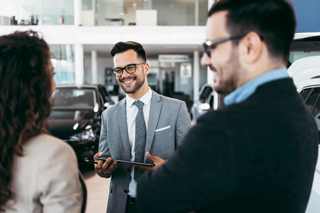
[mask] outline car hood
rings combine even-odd
[[[82,131],[83,131],[86,125],[92,123],[95,116],[95,113],[91,110],[81,110],[61,109],[53,109],[48,119],[48,129],[51,134],[59,138],[64,140],[68,139],[73,135]],[[75,128],[76,126],[75,125],[77,124],[77,128]]]

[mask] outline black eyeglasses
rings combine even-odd
[[[119,67],[113,68],[113,73],[117,75],[122,75],[123,73],[123,71],[125,71],[129,74],[131,74],[135,73],[138,65],[144,64],[146,63],[139,63],[137,64],[129,64],[124,67]]]
[[[217,47],[219,45],[226,42],[235,40],[239,40],[243,37],[245,36],[243,35],[239,35],[237,36],[232,36],[225,38],[221,38],[214,40],[207,40],[207,41],[203,43],[203,46],[205,54],[209,57],[211,57],[211,51]]]

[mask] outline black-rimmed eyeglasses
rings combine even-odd
[[[113,73],[117,75],[122,75],[123,73],[123,71],[125,71],[129,74],[131,74],[135,73],[138,65],[146,64],[144,63],[138,63],[136,64],[129,64],[124,67],[119,67],[113,68]]]
[[[237,36],[232,36],[224,38],[214,39],[216,40],[207,40],[207,41],[203,43],[203,46],[205,54],[209,57],[211,57],[211,51],[215,49],[217,46],[221,44],[229,41],[240,40],[245,35],[239,35]]]

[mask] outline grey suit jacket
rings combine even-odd
[[[182,141],[183,137],[190,127],[191,123],[190,118],[185,103],[182,101],[162,96],[153,91],[152,95],[148,126],[147,130],[146,151],[159,156],[164,159],[168,159],[175,151]],[[124,99],[117,104],[109,108],[102,113],[102,122],[100,139],[99,150],[105,156],[110,156],[116,160],[131,160],[131,146],[129,142],[126,113],[126,101]],[[111,181],[109,193],[109,198],[107,210],[108,213],[125,213],[129,183],[131,178],[130,173],[131,172],[130,168],[122,166],[118,166],[111,176]]]

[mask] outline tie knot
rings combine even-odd
[[[133,103],[133,104],[137,106],[139,110],[142,110],[144,105],[144,103],[142,101],[138,100]]]

